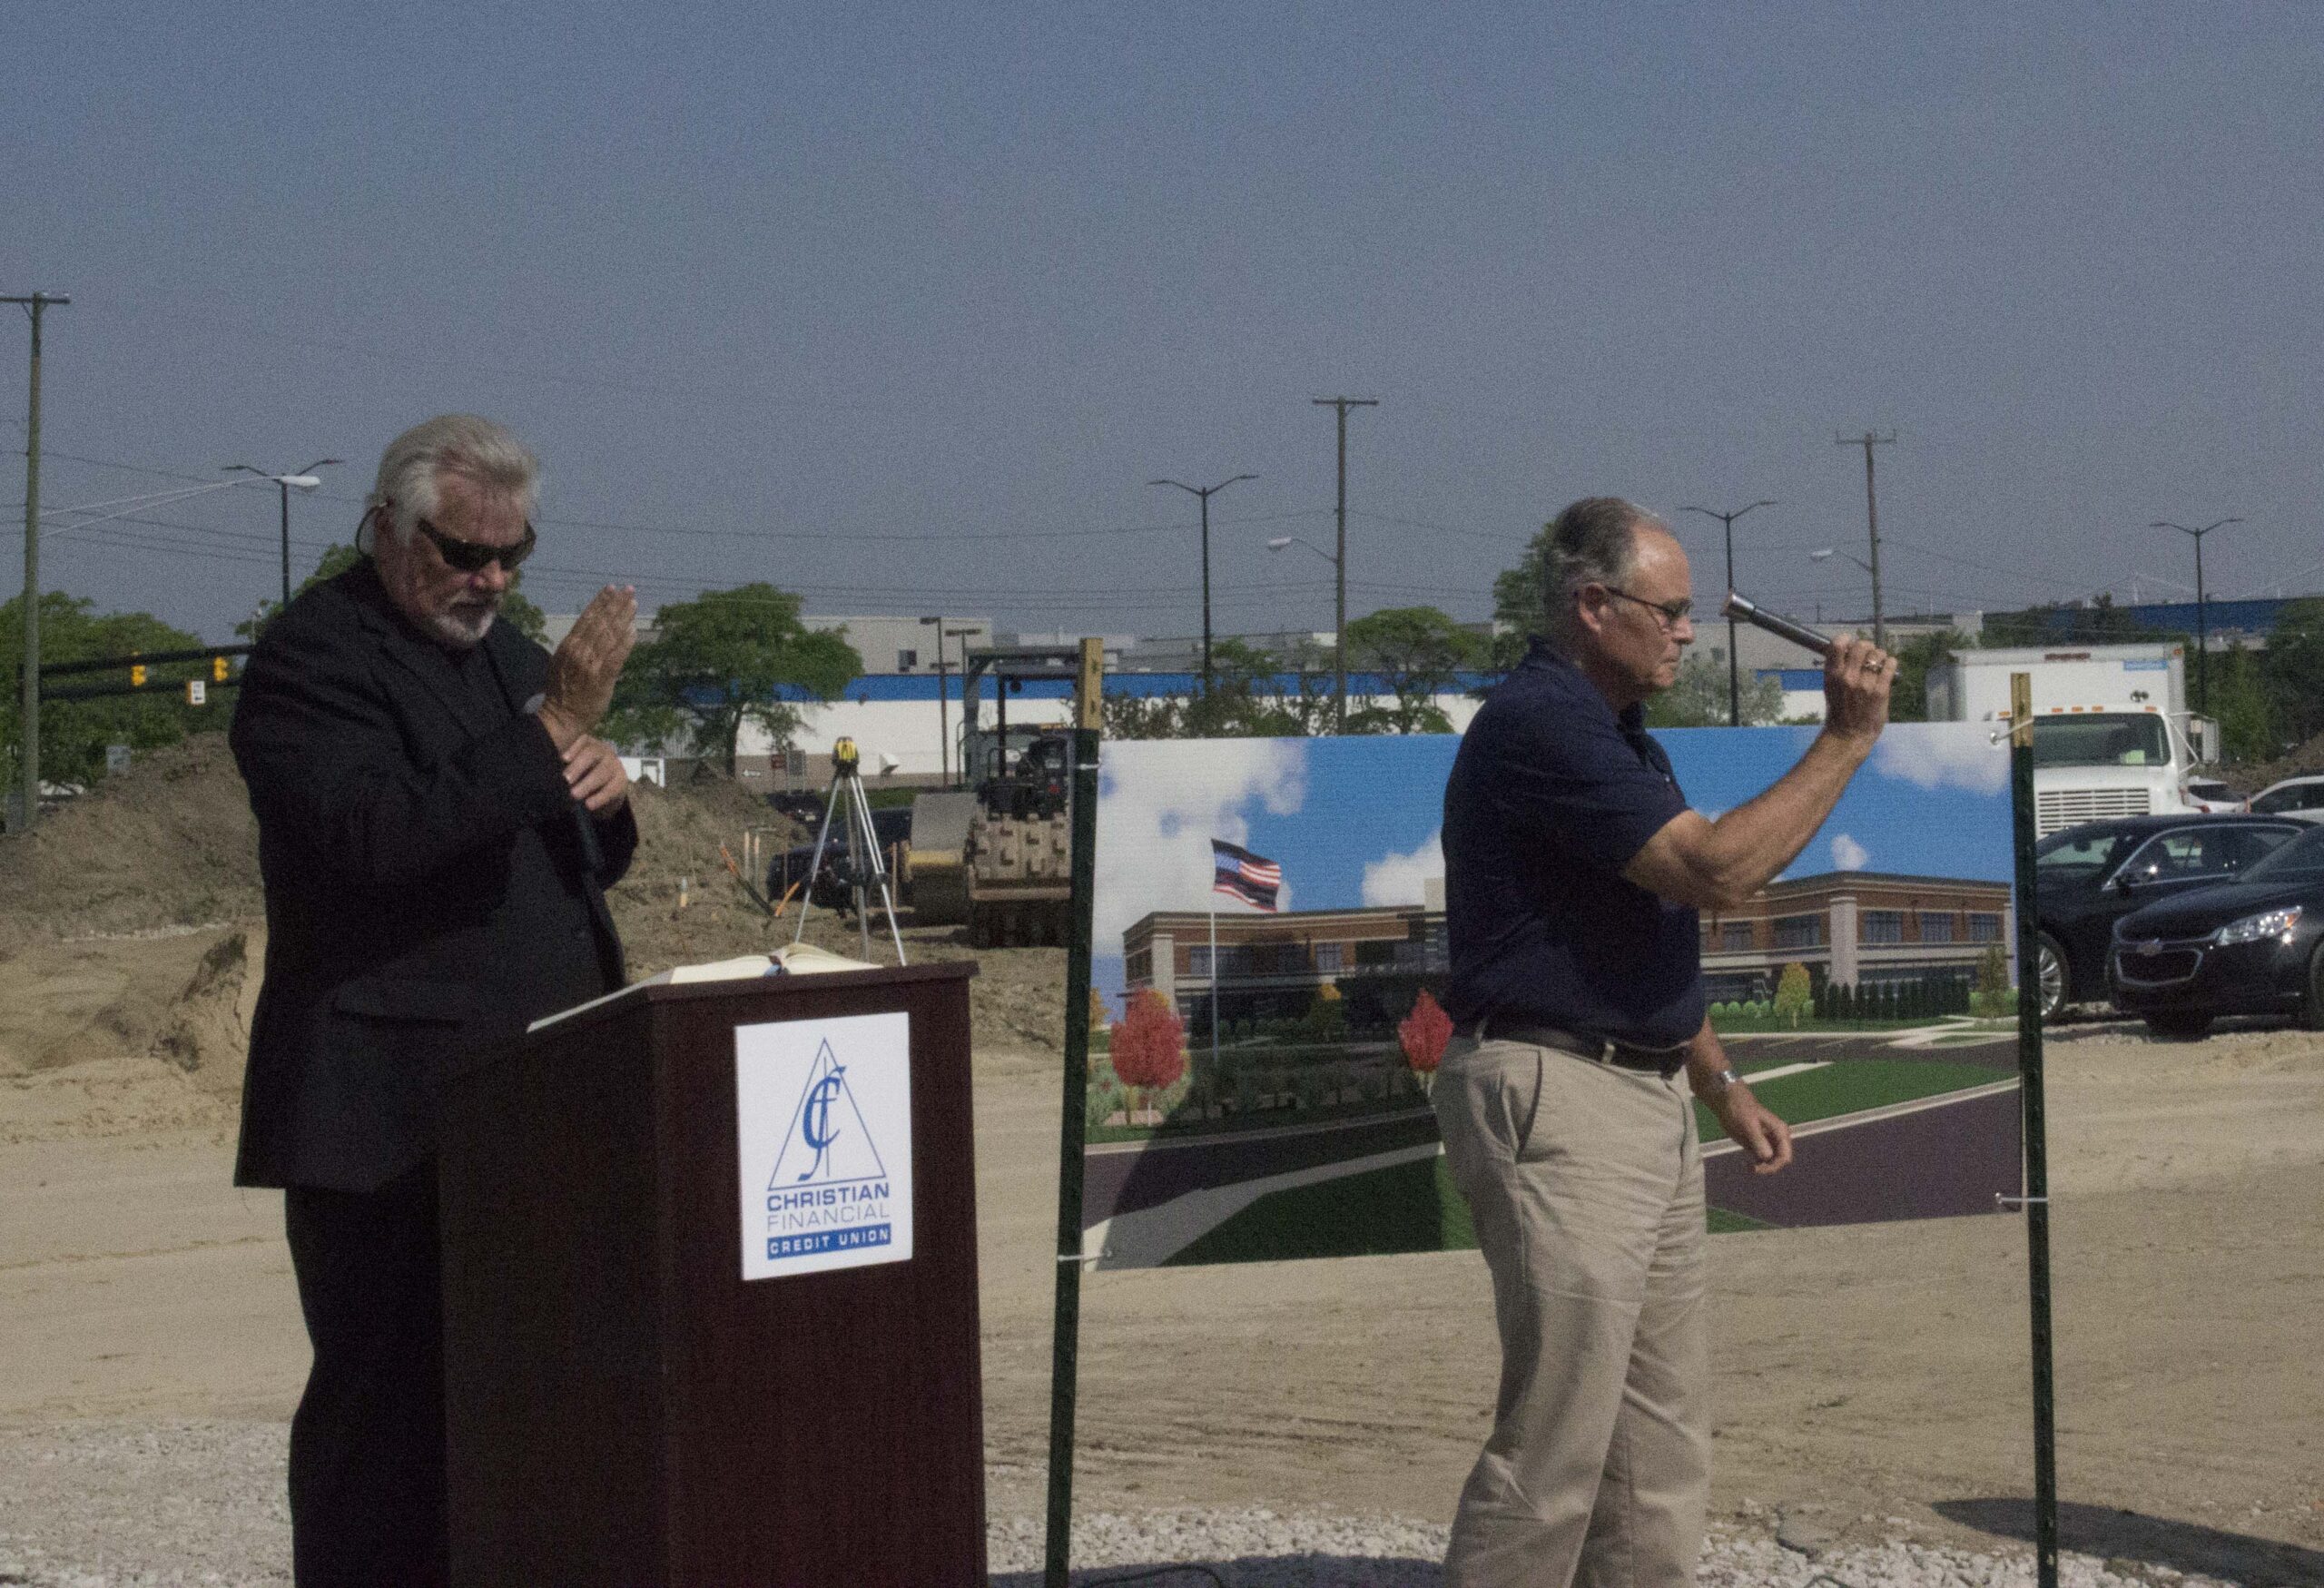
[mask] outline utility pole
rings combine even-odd
[[[937,643],[937,671],[939,681],[940,740],[940,788],[949,789],[950,785],[948,684],[944,644],[944,616],[940,614],[921,616],[918,620],[922,626],[934,626]]]
[[[1771,500],[1762,499],[1733,511],[1722,511],[1689,506],[1681,509],[1717,518],[1722,522],[1725,538],[1727,588],[1731,595],[1735,588],[1732,526],[1736,519],[1760,507],[1778,505]],[[1739,726],[1739,666],[1737,649],[1737,621],[1730,612],[1728,618],[1729,670],[1730,674],[1730,726]]]
[[[2198,713],[2208,717],[2207,660],[2207,625],[2202,555],[2202,538],[2216,528],[2244,521],[2239,518],[2225,518],[2196,529],[2169,521],[2155,521],[2149,527],[2171,528],[2190,535],[2195,541],[2199,636],[2197,663],[2198,683]]]
[[[36,291],[27,296],[0,297],[0,301],[24,305],[31,323],[25,518],[25,592],[23,607],[25,657],[21,686],[22,832],[30,833],[37,820],[39,786],[39,598],[38,548],[41,414],[42,317],[47,306],[70,304],[70,296]]]
[[[1156,479],[1147,481],[1149,486],[1170,486],[1195,495],[1200,502],[1203,616],[1202,676],[1204,695],[1206,698],[1212,692],[1213,679],[1212,596],[1211,591],[1208,523],[1208,503],[1211,496],[1235,483],[1259,478],[1256,474],[1244,473],[1206,488],[1193,487],[1173,479]]]
[[[1334,732],[1344,734],[1346,722],[1346,663],[1344,640],[1346,623],[1346,467],[1348,409],[1354,407],[1378,406],[1378,399],[1337,397],[1311,399],[1315,406],[1334,406],[1336,411],[1337,460],[1334,661],[1335,665],[1335,689]]]
[[[1867,429],[1861,436],[1836,436],[1836,444],[1843,446],[1861,446],[1864,451],[1867,500],[1867,516],[1870,543],[1870,560],[1868,566],[1872,582],[1874,642],[1878,648],[1886,649],[1879,566],[1880,546],[1877,524],[1874,448],[1878,445],[1895,443],[1897,435],[1893,430],[1884,437]]]

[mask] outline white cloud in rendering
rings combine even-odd
[[[1869,857],[1868,850],[1850,835],[1844,833],[1835,835],[1831,842],[1830,850],[1834,869],[1842,872],[1863,871]]]
[[[1950,786],[1986,795],[2000,794],[2008,784],[2010,767],[2007,742],[1992,743],[1990,727],[1977,723],[1892,725],[1881,736],[1871,764],[1877,774],[1905,781],[1926,790]]]
[[[1425,883],[1445,875],[1441,828],[1425,842],[1409,853],[1392,853],[1365,864],[1362,881],[1362,902],[1367,907],[1425,903]]]
[[[1246,814],[1256,804],[1272,814],[1289,814],[1302,809],[1305,795],[1305,746],[1300,740],[1138,741],[1108,744],[1105,748],[1105,785],[1098,838],[1094,938],[1098,955],[1119,954],[1122,933],[1144,915],[1156,911],[1208,911],[1212,902],[1212,838],[1246,844],[1249,830]],[[1293,879],[1287,875],[1277,897],[1280,908],[1292,909]],[[1246,912],[1248,907],[1221,895],[1216,902],[1222,913]]]

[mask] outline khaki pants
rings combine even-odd
[[[1494,1429],[1461,1495],[1446,1563],[1446,1588],[1671,1588],[1694,1582],[1707,1506],[1709,1455],[1704,1290],[1705,1203],[1696,1126],[1683,1077],[1622,1070],[1518,1042],[1455,1041],[1443,1060],[1433,1091],[1451,1174],[1466,1198],[1492,1279],[1503,1358]]]

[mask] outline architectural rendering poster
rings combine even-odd
[[[1474,1244],[1465,1208],[1443,1166],[1427,1092],[1452,1031],[1437,1000],[1446,975],[1440,806],[1456,736],[1108,743],[1099,804],[1090,1075],[1086,1113],[1085,1251],[1115,1267],[1441,1249]],[[1795,1163],[1780,1175],[1758,1178],[1699,1105],[1712,1228],[1732,1230],[1985,1213],[2021,1187],[2008,750],[1974,724],[1892,725],[1827,824],[1787,872],[1741,911],[1703,914],[1703,961],[1717,1027],[1736,1066],[1796,1130]],[[1800,756],[1813,728],[1662,732],[1689,803],[1712,817],[1761,792]]]

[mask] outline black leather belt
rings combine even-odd
[[[1652,1072],[1667,1077],[1684,1067],[1690,1044],[1669,1049],[1645,1048],[1583,1035],[1522,1021],[1503,1021],[1488,1016],[1456,1029],[1456,1034],[1477,1041],[1507,1041],[1546,1048],[1612,1067]]]

